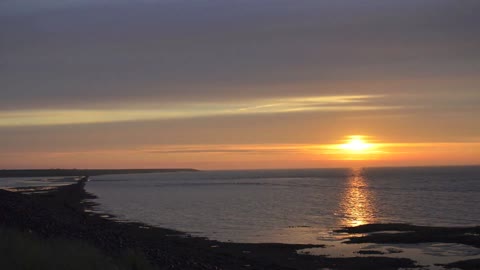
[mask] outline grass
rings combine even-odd
[[[130,250],[125,252],[123,257],[113,258],[105,255],[102,251],[86,243],[79,240],[53,239],[45,239],[31,233],[10,229],[0,227],[0,269],[37,270],[66,269],[73,270],[155,270],[142,254]]]

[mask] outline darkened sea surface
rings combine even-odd
[[[95,176],[86,186],[87,191],[97,195],[98,210],[116,215],[118,219],[139,221],[162,227],[180,230],[195,235],[223,241],[246,242],[320,243],[336,237],[331,230],[344,226],[352,226],[370,223],[396,222],[435,226],[467,226],[480,225],[480,166],[465,167],[368,168],[344,169],[266,170],[242,171],[209,171],[170,173],[113,175]]]

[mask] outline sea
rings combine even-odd
[[[365,168],[226,171],[209,171],[95,176],[86,186],[87,191],[97,196],[98,211],[111,213],[121,220],[132,220],[162,227],[174,229],[194,235],[222,241],[245,242],[268,242],[314,244],[320,243],[336,229],[346,226],[354,226],[371,223],[405,223],[432,226],[480,226],[480,166],[466,167]]]
[[[375,223],[405,223],[417,225],[458,227],[459,226],[480,226],[480,166],[456,167],[363,168],[323,169],[242,170],[236,171],[204,171],[93,176],[86,186],[86,190],[97,196],[93,200],[97,205],[93,211],[103,213],[119,222],[138,221],[153,226],[174,229],[192,235],[227,242],[263,243],[322,244],[329,248],[316,248],[297,251],[304,254],[340,257],[370,256],[359,254],[360,250],[373,250],[385,251],[383,256],[412,258],[427,269],[444,269],[439,264],[463,260],[480,258],[480,249],[467,245],[442,243],[404,244],[345,244],[348,235],[334,232],[338,228]],[[12,186],[35,185],[36,179],[22,179],[2,181]],[[64,184],[68,182],[53,178],[41,180],[39,184]],[[395,249],[400,252],[388,252]]]

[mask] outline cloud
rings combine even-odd
[[[184,145],[152,146],[142,149],[140,151],[153,154],[234,154],[252,154],[256,155],[261,154],[274,154],[299,153],[304,152],[309,147],[308,145],[294,144],[283,144],[279,145],[269,144],[239,144],[235,145],[229,144],[222,144],[218,145]]]
[[[145,145],[218,144],[233,145],[227,149],[220,147],[156,149],[160,153],[149,155],[153,165],[164,151],[172,151],[168,156],[183,153],[214,155],[218,152],[251,156],[252,149],[232,146],[242,144],[324,144],[348,134],[368,134],[380,136],[386,141],[413,142],[447,142],[478,141],[480,104],[479,48],[480,0],[432,0],[342,0],[336,1],[298,0],[187,1],[167,0],[34,0],[5,0],[0,2],[0,148],[2,152],[19,153],[17,164],[26,164],[23,155],[37,161],[36,152],[65,152],[82,150],[140,148]],[[143,161],[142,156],[125,155],[127,165],[134,160]],[[289,151],[270,147],[262,152]],[[112,154],[106,160],[120,155]],[[94,159],[84,158],[87,163]]]
[[[478,31],[480,2],[476,1],[402,1],[296,1],[251,1],[106,1],[96,5],[93,1],[50,1],[40,4],[23,0],[20,4],[31,11],[28,16],[12,11],[20,5],[16,1],[7,1],[0,16],[2,44],[0,50],[2,61],[0,65],[0,108],[47,109],[54,108],[114,106],[131,102],[181,102],[282,97],[287,95],[316,96],[334,95],[397,94],[399,89],[369,87],[363,90],[335,86],[343,82],[366,82],[374,85],[378,80],[402,81],[413,78],[435,81],[439,78],[477,78],[479,36]],[[403,91],[432,94],[439,90],[434,86],[409,84]],[[293,90],[286,84],[297,86]],[[461,88],[459,92],[472,91]]]
[[[376,96],[326,96],[324,97],[309,97],[281,98],[269,100],[253,100],[241,102],[220,103],[170,104],[167,106],[160,104],[157,109],[147,108],[114,109],[104,110],[42,110],[8,111],[0,112],[0,127],[17,126],[62,125],[119,122],[174,119],[218,116],[283,113],[287,113],[307,111],[323,111],[327,112],[344,111],[362,111],[394,109],[398,107],[390,106],[383,106],[373,105],[371,100],[380,97]]]

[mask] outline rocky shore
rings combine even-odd
[[[102,215],[88,211],[93,205],[86,200],[93,197],[83,189],[87,178],[83,178],[78,183],[53,189],[46,192],[38,191],[29,193],[0,190],[0,226],[36,233],[47,239],[51,237],[60,237],[68,239],[79,239],[92,244],[111,256],[120,256],[128,249],[142,252],[159,269],[300,269],[304,270],[315,269],[370,269],[395,269],[416,267],[415,262],[409,259],[383,257],[379,256],[369,257],[333,258],[321,256],[311,256],[297,253],[297,250],[321,246],[311,245],[264,244],[248,244],[219,242],[197,237],[193,237],[178,231],[148,226],[147,224],[117,222]]]
[[[363,236],[357,237],[351,237],[347,243],[397,243],[410,244],[431,242],[450,243],[469,245],[480,249],[480,226],[474,227],[459,227],[455,228],[443,227],[415,226],[416,225],[391,223],[389,224],[370,224],[346,228],[336,231],[352,234],[364,234]]]

